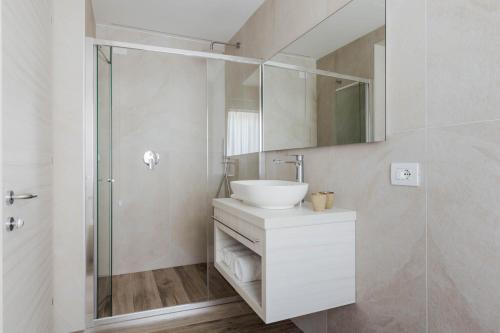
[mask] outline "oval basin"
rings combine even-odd
[[[273,180],[245,180],[241,181],[231,181],[231,187],[234,193],[232,197],[236,199],[241,200],[245,203],[254,206],[269,209],[286,209],[294,207],[297,204],[306,196],[308,189],[308,184],[289,181]]]

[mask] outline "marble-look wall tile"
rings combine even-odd
[[[500,94],[498,93],[500,85],[500,66],[498,66],[498,55],[500,51],[499,35],[500,27],[500,2],[495,0],[442,0],[438,1],[427,1],[428,5],[427,13],[428,23],[428,70],[429,74],[428,87],[428,101],[429,105],[428,116],[430,126],[435,126],[495,119],[500,119]]]
[[[313,314],[294,318],[292,320],[296,326],[304,332],[327,333],[328,325],[328,315],[327,311],[322,311]]]
[[[333,190],[337,192],[337,205],[341,207],[353,207],[358,213],[356,225],[356,270],[357,296],[356,305],[330,310],[329,332],[359,331],[384,332],[424,332],[425,325],[425,185],[417,188],[397,187],[390,185],[388,170],[392,161],[423,161],[425,152],[425,130],[420,130],[391,137],[387,142],[380,144],[338,147],[332,157],[334,166],[330,173]]]
[[[310,138],[311,129],[316,127],[316,123],[312,123],[307,113],[308,111],[307,107],[310,103],[311,98],[315,98],[315,85],[312,86],[314,94],[308,94],[306,89],[310,88],[312,80],[306,79],[305,73],[271,66],[265,66],[264,74],[265,88],[263,91],[263,106],[265,121],[264,126],[262,130],[264,139],[263,146],[265,150],[272,150],[288,148],[315,146],[316,142],[312,144]]]
[[[269,59],[280,50],[326,18],[331,14],[340,9],[352,0],[314,0],[310,1],[294,0],[267,0],[258,9],[247,21],[239,31],[231,38],[231,42],[236,42],[238,41],[242,43],[241,49],[228,49],[227,53],[231,54],[265,59]]]
[[[356,284],[357,296],[356,305],[329,310],[329,332],[369,331],[378,332],[424,332],[425,325],[425,185],[417,188],[397,187],[391,185],[388,170],[392,161],[423,161],[425,157],[425,129],[393,135],[387,142],[372,144],[354,145],[290,151],[278,153],[266,153],[266,168],[270,177],[293,179],[293,167],[284,172],[282,165],[274,165],[269,161],[275,158],[282,158],[291,153],[303,153],[305,157],[305,181],[310,184],[310,192],[329,190],[336,192],[336,206],[357,210],[358,215],[356,226]]]
[[[113,55],[113,177],[115,181],[113,188],[113,275],[198,263],[206,261],[207,189],[207,108],[206,87],[207,62],[203,59],[136,50],[118,50]],[[148,170],[141,159],[148,149],[160,153],[160,162],[154,170]]]
[[[426,16],[425,7],[426,1],[413,1],[387,0],[386,34],[387,42],[386,46],[387,80],[387,130],[388,134],[425,127],[425,113],[426,101],[425,97],[426,71],[426,52],[425,43]]]
[[[311,0],[307,1],[299,0],[273,0],[274,12],[274,35],[275,41],[279,41],[282,47],[287,45],[305,33],[313,27],[315,23],[319,23],[327,16],[328,10],[328,0]],[[294,18],[293,24],[290,24],[290,18]]]
[[[92,2],[92,0],[85,0],[85,33],[86,37],[96,37],[96,24]]]
[[[186,38],[178,36],[144,30],[101,24],[96,24],[96,32],[97,38],[102,39],[123,42],[135,43],[149,45],[192,50],[197,51],[210,51],[210,41],[200,40],[192,38]],[[224,52],[224,48],[220,45],[214,45],[214,51],[220,53]]]
[[[498,199],[500,195],[500,128],[500,121],[495,121],[469,125],[432,129],[429,133],[428,209],[429,229],[429,332],[496,332],[500,326],[500,297],[500,288],[498,281],[500,274],[500,263],[498,254],[500,253],[500,212],[498,208]]]
[[[230,41],[232,43],[241,42],[241,47],[238,49],[230,48],[226,50],[226,53],[243,56],[258,58],[268,58],[279,50],[275,47],[274,28],[274,2],[271,0],[266,0],[247,21],[240,30],[240,31],[233,36]]]

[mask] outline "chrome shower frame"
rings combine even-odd
[[[262,71],[262,60],[250,58],[213,53],[163,47],[125,42],[121,42],[91,38],[86,38],[85,57],[85,103],[83,113],[85,139],[83,148],[85,153],[84,168],[85,191],[84,196],[85,220],[85,251],[86,255],[85,268],[85,315],[87,328],[120,323],[127,321],[157,316],[159,320],[172,313],[210,307],[240,300],[238,296],[221,299],[168,307],[140,312],[97,319],[96,288],[97,279],[95,254],[97,253],[95,224],[96,190],[95,182],[96,178],[96,115],[97,109],[95,108],[96,98],[95,74],[97,50],[96,46],[105,46],[147,51],[224,61],[258,65],[260,74]]]

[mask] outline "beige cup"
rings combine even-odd
[[[333,207],[334,201],[334,192],[320,192],[325,195],[326,195],[327,198],[326,203],[326,209],[331,209]]]
[[[327,195],[326,195],[323,193],[317,192],[319,193],[313,193],[311,194],[311,198],[313,209],[313,210],[317,212],[325,210],[327,201]]]

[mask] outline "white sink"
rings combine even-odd
[[[269,209],[286,209],[294,207],[297,204],[306,196],[308,189],[308,184],[289,181],[273,180],[246,180],[242,181],[231,181],[231,187],[234,193],[232,196],[234,199],[241,200],[245,203],[254,206]]]

